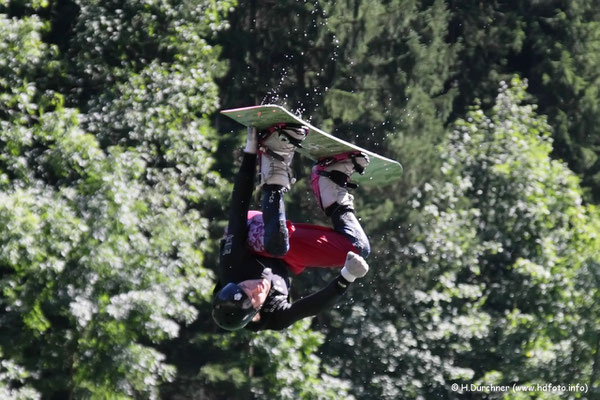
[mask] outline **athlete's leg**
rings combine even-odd
[[[343,267],[348,251],[359,252],[345,234],[334,231],[332,228],[309,224],[286,222],[286,226],[289,233],[289,250],[282,258],[294,274],[300,273],[307,267]],[[267,236],[263,213],[256,211],[250,211],[248,215],[248,245],[253,252],[259,255],[267,257],[275,257],[267,249],[264,241]]]
[[[273,256],[283,256],[289,249],[289,235],[286,223],[286,218],[285,213],[283,187],[276,185],[264,185],[262,188],[262,194],[261,207],[263,212],[264,232],[264,248],[266,252]]]
[[[280,124],[271,128],[259,132],[260,182],[262,189],[262,195],[261,206],[263,211],[264,225],[264,248],[271,256],[282,256],[289,250],[289,234],[286,224],[284,202],[284,192],[289,190],[292,182],[290,165],[294,155],[296,148],[309,132],[305,126]]]
[[[340,233],[349,239],[356,249],[358,254],[365,258],[370,254],[370,244],[369,240],[355,214],[354,209],[347,207],[338,207],[334,206],[333,208],[328,208],[325,213],[330,216],[335,231]]]
[[[290,251],[282,258],[286,262],[293,273],[297,274],[301,272],[307,267],[343,267],[347,253],[350,251],[357,253],[359,252],[352,242],[347,236],[330,228],[311,224],[297,223],[290,224]]]
[[[312,169],[312,185],[318,204],[332,220],[334,229],[347,237],[352,243],[362,257],[367,257],[370,252],[370,245],[367,237],[355,214],[353,196],[348,193],[348,189],[357,186],[349,181],[351,174],[357,172],[362,173],[369,162],[368,156],[359,152],[353,152],[332,157],[321,161]]]

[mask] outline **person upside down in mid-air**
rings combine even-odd
[[[221,244],[217,284],[214,291],[212,316],[217,325],[226,330],[248,329],[255,331],[268,329],[281,330],[303,318],[312,316],[332,306],[356,279],[364,276],[369,268],[364,259],[370,253],[370,244],[355,215],[352,196],[346,188],[354,186],[349,180],[354,172],[363,173],[369,162],[368,156],[360,152],[346,153],[324,159],[314,165],[311,176],[313,190],[319,205],[332,220],[333,229],[315,225],[286,222],[283,194],[289,190],[292,182],[290,165],[296,149],[308,134],[307,126],[292,124],[279,124],[257,133],[256,129],[249,128],[241,165],[234,184],[228,227]],[[340,274],[324,288],[295,302],[290,302],[289,290],[290,284],[289,273],[298,274],[307,267],[342,267]],[[260,170],[261,211],[248,211],[254,187],[257,162]]]

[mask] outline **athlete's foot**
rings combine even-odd
[[[279,185],[289,190],[293,180],[290,167],[296,148],[301,146],[301,142],[305,139],[308,133],[308,128],[302,125],[279,124],[268,129],[259,132],[260,181],[260,185]]]
[[[345,153],[320,160],[313,168],[311,176],[313,191],[320,207],[324,210],[330,211],[333,205],[342,206],[353,211],[353,196],[348,193],[348,188],[354,188],[358,186],[350,181],[350,176],[356,172],[362,174],[369,163],[369,158],[365,153],[358,152]]]

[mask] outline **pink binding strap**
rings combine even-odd
[[[317,201],[320,208],[323,209],[323,204],[322,206],[320,191],[318,183],[320,175],[318,173],[320,168],[324,168],[317,164],[312,170],[311,175],[311,185]]]

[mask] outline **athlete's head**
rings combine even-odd
[[[216,293],[213,300],[213,309],[212,316],[216,323],[222,328],[228,330],[235,330],[243,328],[256,317],[266,299],[270,289],[270,282],[264,278],[262,279],[248,280],[237,283],[229,283]]]

